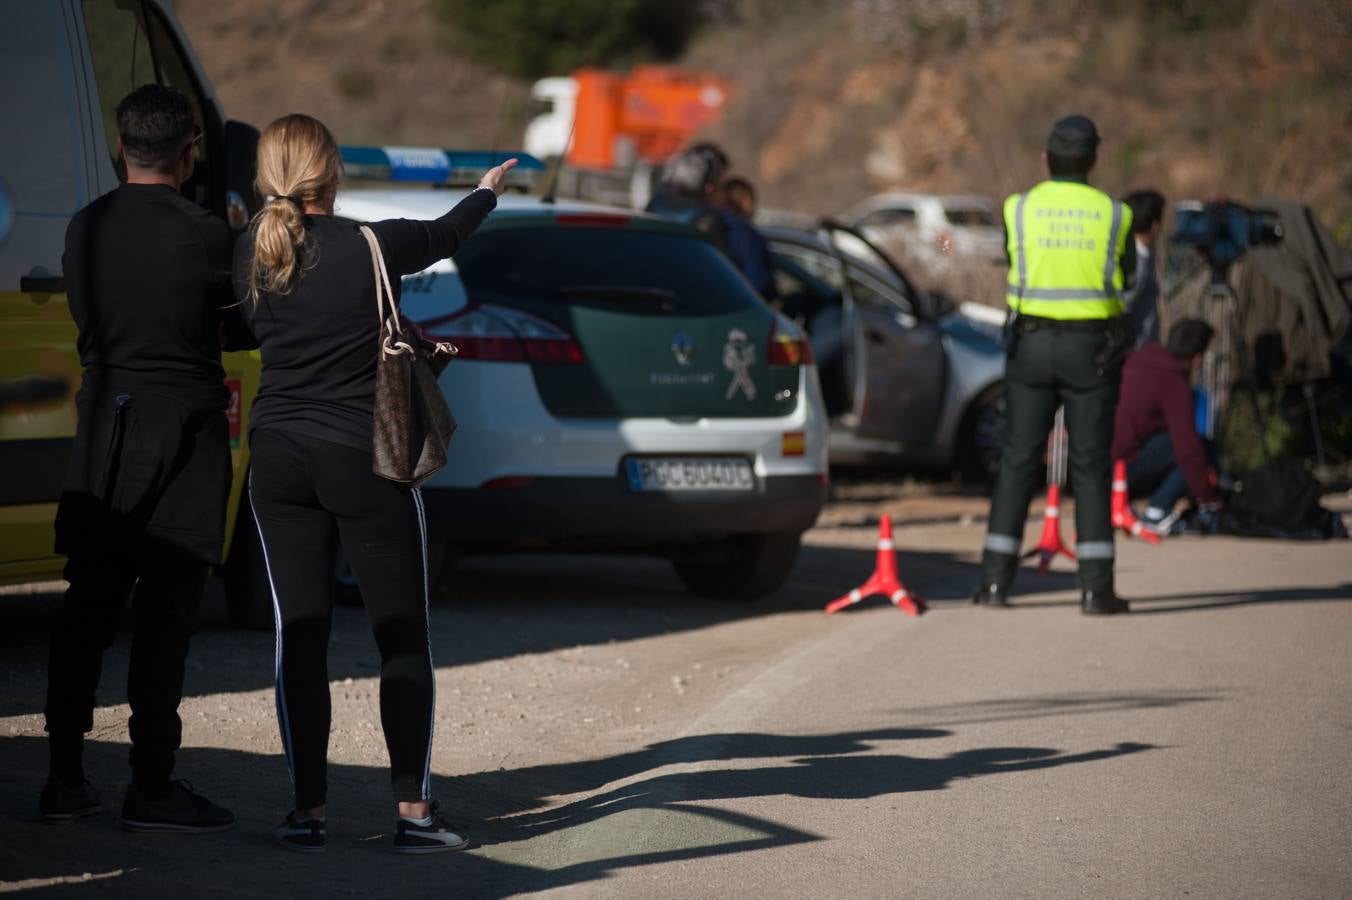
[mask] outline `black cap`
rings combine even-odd
[[[1050,153],[1065,157],[1081,157],[1095,152],[1100,139],[1094,124],[1089,118],[1081,115],[1074,115],[1061,119],[1055,123],[1046,141],[1046,150]]]

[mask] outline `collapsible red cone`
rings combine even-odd
[[[1046,574],[1051,562],[1058,554],[1063,555],[1073,561],[1076,559],[1074,552],[1062,542],[1060,530],[1060,485],[1053,482],[1049,485],[1044,513],[1042,534],[1037,547],[1025,554],[1023,559],[1039,556],[1038,574]]]
[[[830,614],[857,603],[865,597],[877,594],[885,596],[901,610],[913,616],[920,616],[928,608],[920,598],[911,594],[900,581],[898,576],[890,515],[881,516],[876,568],[869,579],[862,585],[826,605],[825,612]]]
[[[1114,465],[1111,500],[1111,523],[1114,528],[1120,529],[1134,537],[1138,537],[1154,545],[1161,544],[1160,536],[1143,525],[1134,515],[1129,504],[1125,460],[1117,460]]]

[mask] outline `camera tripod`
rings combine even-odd
[[[1199,385],[1205,393],[1205,415],[1201,432],[1208,440],[1217,441],[1220,417],[1228,408],[1233,388],[1236,383],[1233,373],[1242,365],[1243,339],[1239,319],[1238,298],[1228,280],[1228,273],[1220,273],[1221,282],[1214,277],[1205,290],[1203,297],[1204,317],[1214,330],[1213,339],[1203,355],[1198,378]],[[1257,406],[1257,395],[1251,392],[1256,414],[1261,425],[1261,413]]]

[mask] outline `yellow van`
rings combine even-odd
[[[94,198],[116,187],[119,181],[115,109],[119,100],[139,84],[157,82],[179,88],[193,102],[205,136],[199,143],[195,175],[183,190],[192,200],[220,214],[237,230],[246,226],[257,201],[252,186],[257,130],[226,118],[169,6],[156,0],[27,0],[0,4],[0,114],[5,133],[0,146],[0,585],[60,578],[64,560],[53,553],[53,521],[76,423],[74,399],[82,374],[76,350],[76,329],[67,308],[62,266],[65,229],[71,216]],[[231,393],[229,417],[235,477],[231,493],[227,533],[248,537],[251,531],[237,526],[248,460],[246,415],[258,384],[260,364],[256,353],[232,353],[222,359]],[[271,621],[256,591],[247,540],[230,540],[226,568],[233,617],[240,622]]]

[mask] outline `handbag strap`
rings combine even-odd
[[[375,278],[377,309],[380,324],[380,343],[382,356],[394,356],[406,353],[417,354],[411,339],[405,335],[400,315],[395,303],[388,272],[377,237],[369,226],[363,224],[359,229],[366,240],[370,251]],[[437,352],[450,356],[458,355],[459,349],[451,342],[432,342]]]
[[[361,225],[360,230],[368,245],[370,251],[375,278],[376,297],[378,318],[380,323],[380,344],[382,356],[390,356],[415,353],[414,347],[405,337],[394,300],[387,269],[377,237],[369,226]],[[388,314],[386,308],[387,303],[389,308]]]

